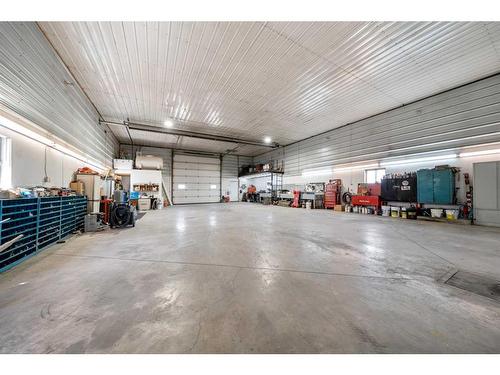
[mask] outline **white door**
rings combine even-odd
[[[234,180],[230,180],[228,185],[229,191],[230,201],[233,202],[237,202],[238,200],[239,191],[238,190],[238,180],[236,179]]]
[[[473,198],[474,216],[477,224],[493,226],[500,226],[500,162],[482,162],[482,163],[473,163]]]
[[[173,203],[175,204],[220,202],[220,159],[211,157],[197,156],[178,154],[174,154],[173,165]]]

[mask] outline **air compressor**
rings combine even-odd
[[[113,202],[111,206],[110,213],[110,219],[109,223],[111,228],[121,228],[131,225],[129,226],[135,227],[135,221],[137,216],[137,212],[134,206],[130,205],[127,193],[121,190],[116,190],[113,197]]]

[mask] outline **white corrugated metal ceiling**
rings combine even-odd
[[[42,22],[41,28],[97,108],[106,120],[122,121],[126,119],[161,126],[167,118],[176,119],[178,128],[262,141],[265,135],[282,144],[287,144],[500,71],[500,23],[464,22],[209,22],[83,22]],[[140,132],[141,144],[169,146],[178,142],[177,137]],[[235,145],[193,139],[185,140],[191,148],[228,149]],[[243,146],[236,153],[252,155],[263,151],[261,147]],[[127,133],[116,129],[117,138],[128,143]]]

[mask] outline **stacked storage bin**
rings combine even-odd
[[[0,200],[0,221],[4,221],[0,225],[0,244],[4,244],[20,235],[24,236],[0,253],[0,272],[11,268],[29,257],[34,255],[47,246],[69,235],[75,231],[83,228],[86,211],[87,198],[78,196],[71,196],[67,197],[53,197]]]

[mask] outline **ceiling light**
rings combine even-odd
[[[172,128],[174,126],[174,122],[171,120],[169,119],[164,122],[164,126],[168,128]]]
[[[272,140],[271,137],[267,136],[265,138],[264,136],[264,141],[266,144],[270,144]]]
[[[491,150],[487,150],[468,152],[460,153],[459,156],[462,157],[467,157],[480,156],[487,155],[496,154],[500,153],[500,149],[489,149]]]

